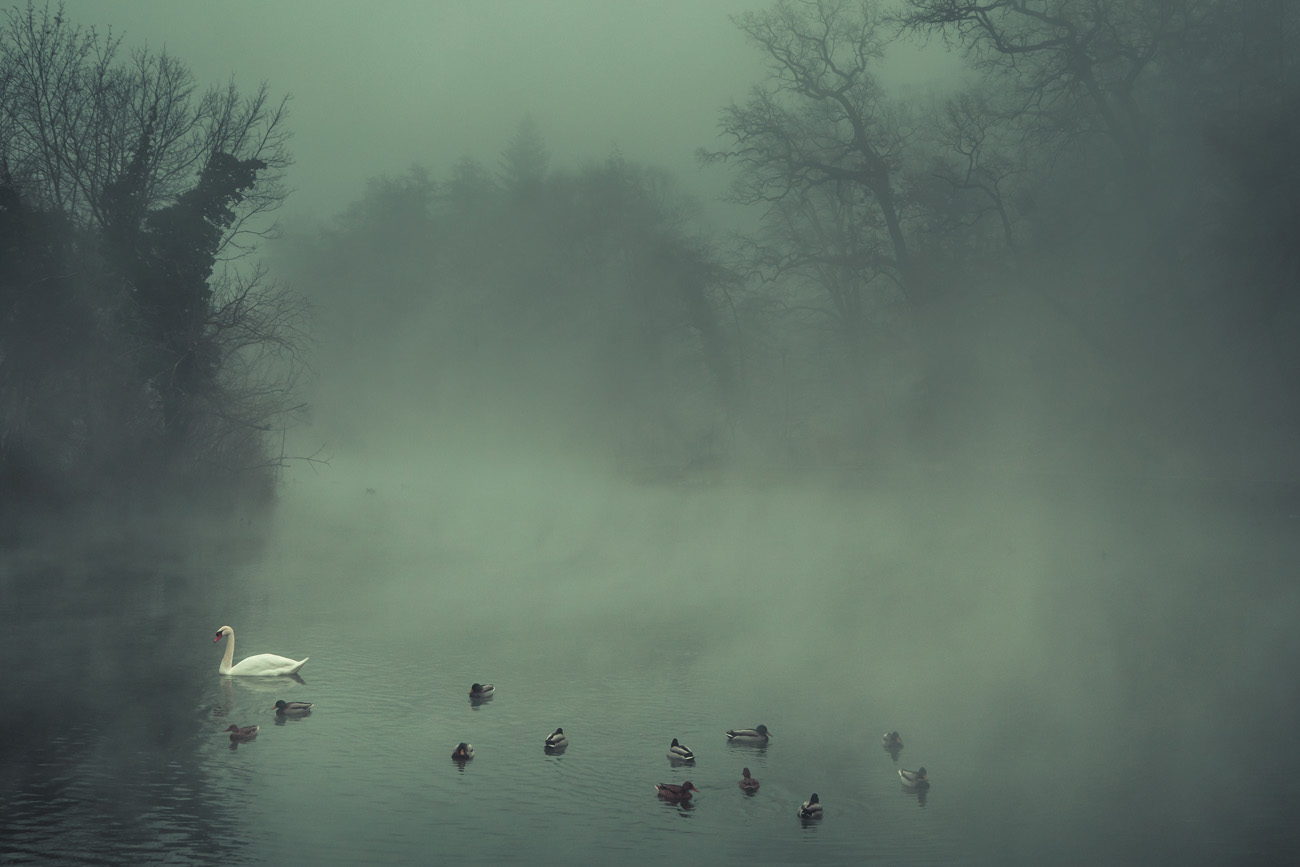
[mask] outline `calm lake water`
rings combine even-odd
[[[701,489],[619,485],[532,470],[484,478],[467,469],[426,477],[342,470],[293,477],[264,546],[246,551],[213,541],[168,558],[90,552],[55,557],[47,550],[8,559],[0,588],[4,754],[0,783],[0,863],[646,863],[659,860],[787,864],[932,863],[1296,863],[1299,852],[1297,766],[1300,522],[1278,503],[1143,491],[926,479],[837,487],[723,484]],[[300,680],[219,677],[214,631],[225,623],[236,628],[236,659],[261,651],[310,658]],[[728,745],[723,730],[765,723],[775,734],[767,748]],[[658,801],[652,784],[690,779],[700,791],[688,807]],[[933,783],[923,798],[902,788],[896,769],[927,766]],[[317,702],[310,717],[280,722],[271,708],[277,698]],[[673,736],[696,751],[694,767],[672,768],[665,754]],[[232,747],[222,728],[261,724],[257,740]],[[572,743],[562,755],[546,755],[542,739],[561,725]],[[807,824],[794,811],[815,790],[826,817]],[[495,698],[475,707],[466,695],[472,681],[495,683]],[[881,746],[880,734],[897,728],[906,745],[896,762]],[[459,740],[473,743],[477,756],[461,768],[449,758]],[[746,765],[762,785],[751,798],[736,787]]]

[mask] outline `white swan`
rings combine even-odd
[[[223,626],[217,631],[214,643],[219,642],[224,635],[229,638],[218,672],[223,675],[252,676],[272,676],[296,674],[309,659],[305,658],[299,661],[273,654],[258,654],[243,659],[236,665],[232,665],[234,650],[234,630],[229,626]]]

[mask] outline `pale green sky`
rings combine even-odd
[[[614,145],[632,160],[661,165],[676,173],[684,186],[711,197],[726,185],[723,171],[697,168],[695,149],[713,145],[720,110],[733,99],[742,100],[762,74],[761,59],[728,17],[771,5],[764,0],[555,0],[551,2],[484,2],[480,0],[405,0],[367,4],[329,0],[68,0],[64,8],[76,24],[112,27],[126,37],[124,45],[165,49],[191,66],[201,83],[222,83],[232,72],[246,89],[266,79],[276,94],[291,93],[296,165],[289,181],[296,189],[285,214],[330,214],[359,193],[366,178],[421,163],[440,175],[464,153],[474,153],[495,170],[499,152],[524,114],[533,114],[559,168],[606,156]],[[908,58],[906,77],[913,80],[951,74],[955,62],[939,49]]]

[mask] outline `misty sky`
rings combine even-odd
[[[420,163],[440,177],[463,153],[479,156],[490,169],[521,119],[531,113],[540,126],[558,169],[606,156],[614,146],[631,160],[667,167],[685,187],[709,198],[726,186],[726,172],[697,167],[695,149],[714,144],[720,108],[742,99],[763,74],[760,56],[728,17],[772,6],[767,0],[709,0],[486,2],[479,0],[405,0],[366,6],[335,0],[227,0],[209,3],[162,0],[69,0],[64,7],[75,24],[112,29],[125,37],[123,46],[165,50],[189,64],[201,85],[224,83],[232,72],[245,92],[266,79],[275,94],[291,93],[294,167],[289,179],[295,190],[283,215],[328,215],[360,195],[365,179]],[[957,60],[937,47],[892,62],[888,81],[922,82],[951,75]]]

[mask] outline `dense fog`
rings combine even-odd
[[[1033,470],[1133,478],[1268,482],[1292,473],[1296,317],[1288,149],[1293,115],[1287,8],[1218,2],[1183,10],[1157,3],[1099,2],[968,18],[965,4],[611,7],[599,3],[477,11],[460,4],[395,9],[371,22],[315,15],[295,4],[196,10],[67,4],[63,28],[94,27],[124,65],[140,50],[186,68],[192,93],[229,80],[236,99],[263,98],[248,134],[272,135],[247,157],[268,162],[236,202],[218,254],[210,278],[253,287],[260,304],[227,360],[274,348],[230,387],[248,425],[293,438],[279,457],[323,456],[378,437],[426,444],[427,431],[508,452],[568,452],[621,472],[673,471],[700,460],[763,472],[785,467],[879,468],[913,460],[997,473]],[[43,173],[18,148],[8,160],[16,194],[38,205]],[[186,175],[159,161],[172,175],[148,191],[161,207]],[[40,418],[16,420],[11,440],[40,440]],[[117,125],[117,160],[141,143]],[[57,423],[90,429],[72,407]],[[104,222],[92,193],[86,216]]]
[[[986,804],[947,852],[1020,862],[1129,850],[1149,864],[1172,852],[1191,860],[1296,852],[1294,783],[1256,790],[1250,774],[1294,768],[1296,560],[1300,512],[1300,171],[1300,74],[1293,49],[1300,12],[1287,2],[1122,0],[475,4],[445,1],[326,11],[314,2],[171,4],[78,1],[10,8],[0,36],[0,600],[10,611],[3,731],[34,759],[7,763],[0,785],[20,818],[71,808],[40,767],[92,763],[94,809],[117,774],[204,776],[209,758],[185,733],[239,697],[194,681],[217,671],[199,641],[240,612],[259,629],[249,641],[311,651],[324,691],[335,639],[502,663],[499,680],[653,683],[666,669],[700,707],[747,695],[779,733],[821,751],[813,766],[833,780],[888,728],[942,732],[931,765],[947,763],[954,795],[1001,805],[1061,767],[1075,775],[1055,794],[1071,816],[998,834]],[[222,805],[201,800],[183,834],[195,851],[221,838]],[[1139,802],[1149,837],[1115,790],[1158,778],[1171,796]],[[149,796],[132,788],[111,814],[127,846]],[[68,715],[143,733],[130,749]],[[469,680],[449,663],[429,665],[431,682]],[[1210,823],[1222,798],[1233,827]],[[1095,838],[1088,823],[1123,826]]]

